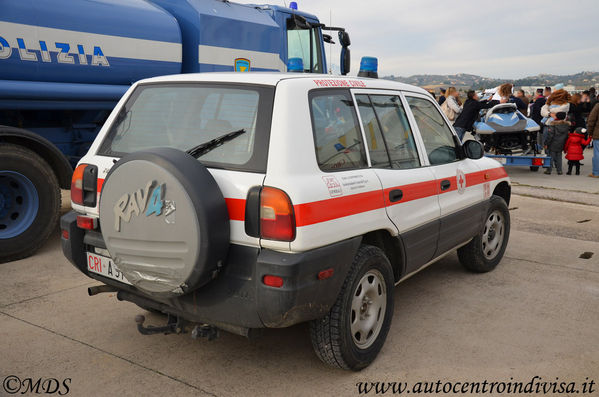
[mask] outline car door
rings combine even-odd
[[[422,140],[430,168],[436,180],[441,219],[439,239],[435,256],[439,256],[465,242],[475,235],[481,224],[484,209],[482,204],[483,194],[483,185],[477,182],[480,177],[480,169],[474,160],[465,158],[462,154],[461,144],[457,136],[440,111],[439,107],[428,96],[414,93],[406,93],[405,97],[410,109],[410,117]]]
[[[410,273],[430,261],[436,252],[440,225],[439,222],[440,210],[437,197],[437,188],[434,175],[430,167],[423,167],[424,163],[423,153],[418,150],[418,143],[413,134],[400,93],[380,90],[355,90],[353,93],[368,150],[369,162],[379,178],[383,187],[386,212],[399,231],[407,261],[406,273]]]

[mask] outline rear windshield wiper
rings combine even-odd
[[[196,158],[198,158],[207,153],[227,142],[246,132],[245,128],[239,130],[230,132],[206,142],[187,150],[187,153]]]

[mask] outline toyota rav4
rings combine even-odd
[[[500,261],[508,244],[510,183],[503,166],[483,156],[483,148],[476,140],[461,142],[431,96],[420,88],[385,80],[278,73],[212,73],[154,78],[135,83],[118,104],[73,175],[71,194],[73,211],[61,218],[62,245],[65,256],[83,273],[104,285],[90,288],[90,294],[117,291],[117,298],[169,315],[165,326],[144,326],[144,317],[136,318],[141,333],[192,331],[192,335],[214,337],[219,329],[250,337],[262,328],[279,328],[309,321],[311,341],[320,360],[330,365],[357,371],[371,363],[381,349],[392,323],[394,285],[455,250],[463,267],[474,272],[490,272]]]

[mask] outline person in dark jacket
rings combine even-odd
[[[531,107],[530,114],[530,118],[538,124],[541,125],[542,118],[541,114],[541,110],[543,106],[544,106],[546,102],[546,98],[543,94],[543,89],[537,89],[537,95],[534,99]]]
[[[570,102],[569,120],[572,124],[571,132],[578,128],[586,128],[586,121],[584,116],[590,112],[592,108],[590,101],[582,102],[582,95],[576,93],[572,95]]]
[[[489,108],[499,103],[499,101],[490,101],[492,100],[479,101],[479,98],[475,91],[471,90],[467,92],[467,99],[464,103],[462,112],[458,116],[454,123],[454,127],[461,141],[462,140],[466,131],[472,131],[474,122],[477,120],[480,110]]]
[[[566,119],[567,114],[564,112],[559,112],[551,117],[555,120],[551,124],[547,126],[547,132],[544,143],[547,154],[551,157],[551,166],[544,173],[550,175],[552,172],[552,168],[555,167],[558,175],[562,175],[562,152],[563,150],[570,131],[570,123]]]
[[[515,97],[519,99],[520,99],[522,107],[518,107],[518,109],[524,116],[528,116],[529,108],[529,100],[526,96],[525,90],[519,89],[515,91]]]
[[[440,96],[439,94],[438,103],[440,107],[443,103],[444,103],[447,98],[446,97],[446,89],[442,88],[440,88]]]

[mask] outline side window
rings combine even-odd
[[[311,72],[322,73],[322,65],[320,49],[320,41],[317,28],[313,28],[311,29],[291,29],[287,31],[288,54],[288,58],[300,58],[303,60],[304,70],[307,72]]]
[[[459,159],[458,152],[452,131],[443,118],[433,103],[428,100],[420,98],[407,96],[407,100],[415,119],[426,149],[429,160],[432,165],[444,164],[453,162]]]
[[[373,108],[368,95],[355,95],[367,142],[367,146],[369,151],[372,166],[381,168],[390,167],[390,162],[388,153],[386,148],[386,144],[382,136],[382,133]]]
[[[361,134],[354,108],[349,91],[341,90],[319,90],[310,95],[310,105],[316,149],[316,153],[319,166],[323,171],[359,168],[367,165]]]
[[[373,166],[378,167],[389,167],[397,169],[406,169],[419,167],[420,163],[412,132],[404,109],[398,96],[390,95],[356,95],[364,128]]]

